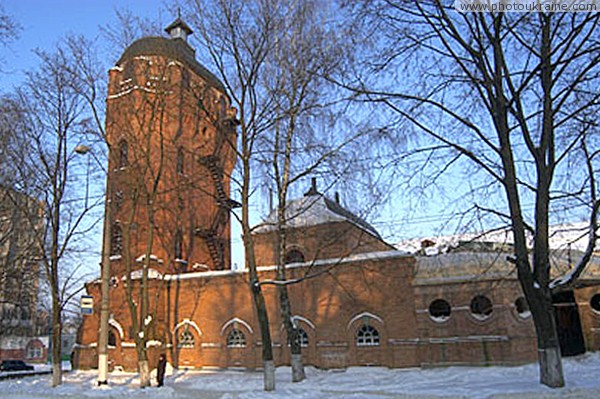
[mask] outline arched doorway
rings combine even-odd
[[[557,331],[560,343],[561,352],[562,356],[573,356],[585,353],[585,345],[578,308],[573,291],[565,291],[553,295],[553,304],[555,312]]]

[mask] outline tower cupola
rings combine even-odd
[[[182,20],[179,15],[178,18],[168,26],[165,28],[165,32],[167,32],[171,39],[181,39],[187,43],[187,37],[193,33],[192,29]]]

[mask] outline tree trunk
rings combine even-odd
[[[292,382],[298,382],[302,381],[306,378],[305,373],[304,366],[301,353],[296,353],[292,347],[291,354],[292,380]],[[298,347],[301,345],[297,345]]]
[[[61,350],[62,340],[61,334],[62,330],[61,308],[58,290],[58,283],[57,262],[55,262],[52,272],[53,273],[52,288],[53,293],[52,298],[53,303],[52,310],[52,388],[62,384]]]
[[[281,315],[290,347],[292,374],[292,382],[299,382],[305,379],[305,375],[301,351],[301,345],[299,339],[298,328],[294,325],[292,321],[291,307],[286,285],[278,286],[281,312]]]
[[[275,390],[275,369],[273,359],[271,336],[270,336],[268,315],[264,298],[261,288],[257,280],[251,280],[251,288],[252,292],[261,332],[262,344],[262,353],[264,368],[264,391],[271,391]]]
[[[565,385],[562,364],[560,345],[556,325],[555,316],[549,289],[545,288],[540,288],[534,294],[534,300],[531,302],[530,307],[536,330],[538,351],[538,359],[540,374],[540,383],[553,388],[563,387]]]
[[[267,360],[269,361],[264,361],[264,390],[267,391],[273,391],[275,388],[275,368],[273,360]]]
[[[249,278],[248,282],[255,306],[261,334],[262,344],[262,357],[264,368],[264,391],[275,391],[275,368],[273,360],[272,344],[270,332],[270,326],[268,314],[257,271],[255,254],[249,216],[250,180],[251,169],[250,166],[250,152],[247,141],[248,135],[243,125],[242,127],[242,158],[243,162],[242,169],[243,178],[241,199],[242,201],[242,216],[241,221],[243,234],[242,238],[243,240],[247,267],[249,272]],[[241,112],[243,115],[243,108]]]
[[[538,349],[540,376],[540,382],[543,384],[552,388],[559,388],[565,385],[560,351],[560,347],[549,347],[551,348]]]
[[[138,363],[139,374],[140,378],[140,388],[143,388],[151,386],[150,375],[149,363],[147,358],[148,357],[144,356],[142,357],[146,357],[145,359],[141,359]]]
[[[61,331],[60,308],[59,306],[53,306],[52,337],[52,388],[62,384],[61,350],[61,346],[62,342],[61,337]]]

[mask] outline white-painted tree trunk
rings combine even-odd
[[[108,355],[106,354],[99,354],[98,369],[98,385],[102,385],[107,384],[108,366]]]
[[[52,367],[52,387],[55,387],[62,384],[62,370],[60,362],[60,358],[58,362],[54,361],[53,360]]]
[[[292,376],[292,382],[299,382],[305,379],[305,373],[301,354],[292,354],[291,356]]]
[[[140,388],[142,388],[149,387],[151,384],[150,379],[150,375],[149,364],[147,360],[143,360],[138,362],[140,381]]]
[[[540,373],[540,382],[543,384],[553,388],[564,387],[564,376],[562,366],[561,356],[559,347],[551,347],[553,348],[539,349],[538,350]]]
[[[275,390],[275,368],[274,363],[271,359],[271,361],[265,361],[264,364],[264,390],[267,391],[271,391]]]

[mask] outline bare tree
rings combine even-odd
[[[110,202],[112,220],[106,222],[111,224],[111,254],[121,258],[125,274],[125,296],[135,344],[141,388],[150,386],[150,372],[147,343],[150,339],[152,314],[156,303],[151,303],[150,286],[152,263],[157,261],[155,253],[159,246],[161,221],[157,216],[163,211],[160,196],[164,187],[166,148],[168,138],[166,119],[172,107],[169,103],[169,94],[173,84],[167,63],[152,67],[150,61],[141,66],[128,59],[127,67],[134,71],[129,77],[132,85],[155,79],[153,88],[147,91],[130,88],[127,96],[119,96],[109,90],[109,109],[123,109],[121,113],[109,110],[107,121],[108,143],[112,150],[109,164],[114,188],[111,196],[117,200]],[[138,229],[144,232],[140,236]]]
[[[344,82],[367,100],[385,106],[392,118],[410,122],[414,131],[427,134],[423,143],[430,149],[429,164],[439,165],[440,173],[446,173],[455,165],[468,164],[473,167],[469,182],[474,186],[479,185],[475,204],[465,206],[482,214],[492,215],[510,226],[514,240],[514,261],[522,289],[530,306],[537,335],[541,383],[553,387],[564,386],[559,343],[552,304],[552,292],[572,284],[588,262],[597,239],[598,187],[593,174],[597,169],[597,124],[590,116],[598,112],[600,95],[595,89],[600,78],[600,45],[597,41],[599,14],[555,13],[476,13],[460,14],[439,1],[370,1],[353,8],[376,51],[365,57],[370,74],[361,73]],[[553,281],[549,244],[549,222],[557,212],[572,217],[586,215],[589,221],[589,247],[574,270],[567,276]],[[527,243],[528,233],[533,237],[532,258]],[[487,194],[504,192],[504,198]]]
[[[275,389],[275,371],[269,320],[262,288],[259,284],[249,210],[254,189],[252,172],[256,161],[257,142],[262,134],[270,128],[273,122],[269,118],[269,112],[273,106],[272,99],[265,96],[259,84],[266,66],[266,57],[273,48],[275,39],[271,36],[277,8],[276,4],[266,1],[251,3],[240,1],[219,1],[209,4],[196,1],[188,2],[193,13],[188,17],[197,26],[202,44],[209,56],[239,112],[239,145],[230,142],[231,147],[235,149],[239,162],[239,184],[241,208],[241,216],[237,218],[241,222],[245,254],[245,260],[249,273],[248,283],[254,301],[261,333],[263,368],[264,366],[264,389],[270,391]]]
[[[227,104],[221,88],[208,74],[203,74],[198,66],[179,55],[171,56],[167,53],[137,57],[123,56],[112,75],[108,99],[106,132],[111,152],[109,166],[111,201],[111,248],[114,258],[114,273],[125,273],[125,296],[131,323],[132,338],[135,342],[142,388],[150,384],[147,343],[156,337],[162,281],[159,276],[163,273],[175,274],[186,271],[189,257],[213,269],[224,269],[227,256],[228,219],[230,203],[223,173],[229,174],[234,162],[228,141],[232,132]],[[187,55],[194,51],[179,39],[147,38],[164,46],[171,46]],[[199,204],[206,207],[204,214],[198,211]]]
[[[335,72],[344,64],[345,50],[345,30],[336,31],[343,25],[333,15],[333,9],[316,2],[276,1],[262,1],[254,3],[218,1],[208,7],[196,1],[191,1],[193,13],[190,17],[201,33],[202,44],[232,97],[233,102],[239,110],[240,141],[237,147],[240,198],[242,205],[240,221],[242,226],[246,265],[249,270],[249,284],[252,291],[262,337],[263,361],[265,365],[265,390],[274,390],[271,341],[268,316],[256,266],[253,237],[249,214],[250,207],[256,199],[257,189],[262,185],[274,187],[277,197],[278,222],[277,283],[281,318],[285,327],[292,354],[292,381],[301,381],[304,377],[297,326],[292,322],[292,309],[287,290],[285,266],[286,247],[287,201],[290,187],[304,180],[311,174],[335,174],[327,169],[332,163],[347,166],[348,157],[343,163],[341,152],[365,133],[359,129],[340,133],[343,107],[339,104],[344,100],[337,89],[328,83],[327,77]]]
[[[52,361],[53,370],[52,387],[62,383],[61,353],[62,310],[76,292],[70,290],[77,274],[77,267],[70,267],[68,259],[78,241],[87,229],[83,222],[85,216],[101,203],[90,189],[82,198],[77,191],[78,181],[84,185],[90,183],[86,173],[77,176],[73,169],[78,161],[73,149],[90,128],[90,121],[85,112],[83,98],[79,95],[78,80],[72,80],[68,71],[72,65],[72,59],[64,46],[59,45],[53,53],[37,50],[40,61],[39,68],[29,73],[24,87],[18,91],[17,100],[23,116],[23,141],[28,144],[11,150],[10,158],[15,165],[13,186],[40,203],[40,207],[23,207],[29,230],[41,252],[40,257],[50,289],[52,308]],[[45,229],[37,229],[36,225],[42,208],[46,224]]]
[[[117,57],[134,41],[143,37],[152,36],[162,36],[162,31],[161,26],[163,26],[162,22],[147,18],[141,17],[135,14],[130,10],[125,8],[115,9],[115,20],[100,27],[102,34],[108,45],[108,51],[111,56]]]
[[[363,136],[365,132],[360,130],[344,132],[336,121],[340,120],[345,109],[340,105],[344,99],[339,90],[329,82],[329,77],[337,72],[346,55],[343,30],[331,17],[332,9],[313,1],[297,2],[280,2],[281,14],[274,27],[272,35],[275,40],[275,46],[267,56],[268,64],[266,78],[261,82],[274,105],[271,114],[274,124],[260,141],[260,157],[262,161],[262,172],[268,185],[275,187],[277,220],[277,286],[281,316],[286,332],[291,351],[292,381],[299,382],[305,378],[298,327],[293,321],[292,303],[289,298],[286,274],[287,255],[289,251],[286,234],[289,222],[303,215],[294,215],[288,209],[288,195],[292,186],[313,174],[331,175],[333,167],[328,162],[335,158],[342,159],[344,150]],[[336,137],[327,137],[319,128],[337,131]]]
[[[18,38],[21,28],[20,24],[10,15],[6,13],[4,8],[2,4],[0,4],[0,45],[5,46],[13,41]]]

